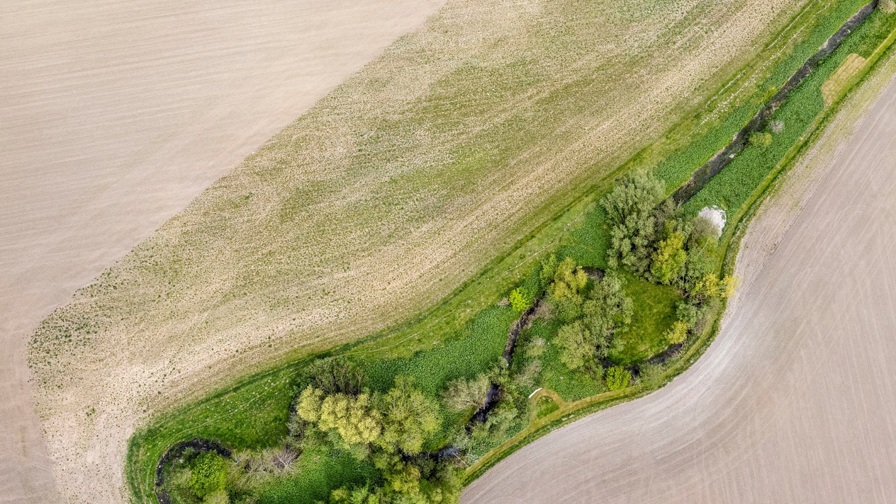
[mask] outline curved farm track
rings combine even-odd
[[[562,503],[629,502],[646,503],[847,502],[896,503],[896,363],[896,142],[896,82],[885,84],[896,68],[892,63],[870,81],[832,124],[816,146],[787,179],[782,191],[768,202],[751,225],[738,260],[739,274],[745,281],[714,344],[694,366],[667,387],[647,397],[606,410],[558,430],[513,454],[471,485],[464,494],[463,503]],[[886,85],[884,91],[849,133],[863,105]]]

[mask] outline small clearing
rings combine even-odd
[[[866,58],[854,53],[849,55],[846,59],[829,79],[822,85],[822,94],[826,105],[830,105],[836,100],[837,96],[850,86],[853,78],[859,74],[866,63]]]

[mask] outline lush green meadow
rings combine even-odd
[[[606,270],[609,238],[599,200],[613,185],[612,176],[598,180],[586,194],[516,244],[509,253],[492,261],[484,271],[417,319],[326,353],[347,355],[364,369],[371,389],[385,393],[398,376],[410,376],[421,391],[438,401],[446,384],[457,379],[471,379],[493,367],[503,351],[509,325],[520,315],[501,302],[512,288],[520,285],[532,293],[539,291],[539,262],[550,254],[574,259],[577,265]],[[245,379],[239,383],[188,406],[161,416],[131,439],[126,475],[137,502],[151,501],[155,466],[162,453],[176,442],[197,437],[219,440],[234,451],[280,447],[286,435],[291,402],[298,391],[297,380],[310,357]],[[650,168],[673,190],[732,137],[796,68],[864,2],[846,1],[804,18],[790,29],[799,33],[772,62],[755,66],[716,97],[716,103],[737,96],[730,113],[721,117],[705,112],[681,122],[667,132],[666,141],[640,152],[613,173],[620,174],[638,168]],[[876,13],[793,94],[772,120],[784,124],[767,147],[750,146],[683,208],[691,214],[708,205],[720,206],[733,218],[722,241],[726,248],[739,221],[776,171],[788,163],[828,112],[819,89],[851,52],[868,57],[893,30],[895,17]],[[608,392],[604,381],[569,369],[560,360],[559,350],[551,342],[562,323],[550,317],[540,317],[524,332],[510,375],[521,377],[532,362],[540,363],[531,385],[525,382],[511,384],[516,409],[529,409],[525,393],[539,386],[553,390],[567,403]],[[296,471],[265,483],[258,494],[258,503],[313,502],[327,499],[330,491],[344,485],[378,480],[372,468],[356,465],[346,452],[309,450],[301,453]],[[674,306],[683,295],[675,289],[627,276],[624,288],[634,303],[633,323],[618,338],[610,359],[624,365],[642,363],[665,349],[664,335],[675,320]],[[516,420],[469,447],[468,464],[516,435],[525,434],[526,421]],[[443,412],[442,429],[429,448],[435,449],[451,441],[452,432],[465,423],[470,413]],[[521,145],[502,145],[495,140],[494,149],[456,153],[464,166],[486,163],[502,149],[520,149]],[[536,402],[534,418],[549,418],[570,411]],[[705,344],[704,334],[698,334],[686,344]],[[723,246],[717,257],[717,270],[722,268]]]

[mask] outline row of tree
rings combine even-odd
[[[383,474],[383,484],[378,486],[365,485],[357,488],[341,488],[333,491],[330,503],[395,504],[418,504],[456,501],[460,490],[459,469],[449,458],[425,451],[442,425],[439,405],[414,386],[412,380],[402,377],[395,378],[393,387],[385,393],[372,392],[364,387],[364,373],[348,359],[338,357],[318,361],[309,368],[310,382],[297,397],[290,426],[290,436],[304,445],[321,444],[350,453],[360,461],[370,461]]]

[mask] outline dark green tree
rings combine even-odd
[[[594,336],[599,356],[605,357],[613,337],[618,331],[622,330],[630,324],[633,311],[633,302],[625,293],[623,280],[617,274],[609,273],[601,281],[596,283],[583,307],[584,322],[586,327]]]
[[[665,191],[664,183],[646,171],[638,171],[627,176],[616,185],[613,190],[601,199],[601,206],[605,210],[610,233],[611,244],[607,260],[612,268],[625,267],[638,274],[645,274],[649,268],[658,226],[657,207],[664,197]]]
[[[596,346],[591,333],[586,329],[581,321],[575,321],[560,328],[555,340],[560,349],[560,359],[570,370],[583,370],[593,366],[596,361]]]
[[[482,374],[474,378],[467,380],[462,378],[451,381],[448,385],[443,394],[443,398],[446,405],[453,410],[459,411],[478,408],[483,403],[491,381],[486,374]]]
[[[344,356],[337,356],[316,360],[306,368],[305,373],[309,378],[311,385],[327,394],[339,394],[358,395],[364,387],[365,377],[361,368]]]

